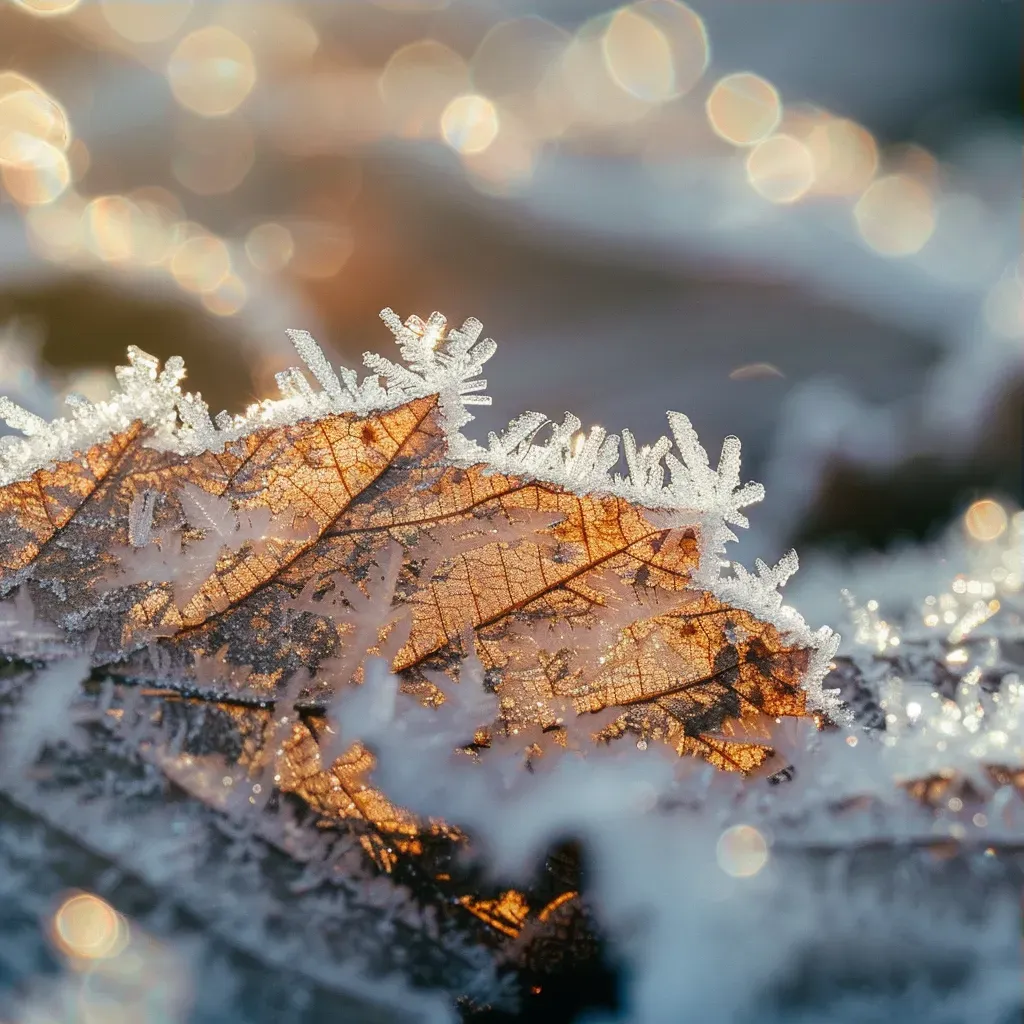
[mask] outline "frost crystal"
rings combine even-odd
[[[146,490],[138,492],[132,501],[129,513],[129,541],[134,548],[142,548],[147,546],[151,535],[153,516],[159,495],[157,491]]]
[[[31,766],[42,749],[49,744],[74,740],[75,720],[69,712],[71,706],[80,695],[82,682],[89,676],[89,658],[80,656],[56,662],[41,670],[26,684],[24,697],[12,719],[7,722],[0,738],[0,767],[7,773],[17,773]]]
[[[72,458],[74,454],[116,432],[126,430],[133,422],[140,421],[153,432],[154,443],[173,446],[184,432],[177,424],[176,416],[184,399],[177,384],[185,374],[181,358],[170,358],[162,372],[158,372],[158,361],[135,346],[128,346],[129,366],[116,368],[115,374],[119,387],[108,400],[96,403],[83,402],[78,395],[71,401],[72,413],[69,419],[57,419],[40,427],[34,421],[39,419],[7,399],[0,400],[0,417],[11,426],[29,435],[25,440],[6,444],[0,452],[0,487],[27,477],[39,468]]]

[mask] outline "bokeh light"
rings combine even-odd
[[[81,0],[11,0],[15,7],[22,9],[31,14],[44,17],[64,15],[77,7]]]
[[[287,266],[295,252],[294,240],[290,231],[284,225],[274,222],[266,222],[251,229],[246,237],[245,248],[249,260],[256,269],[266,273],[277,273]]]
[[[65,109],[37,83],[14,72],[0,73],[0,163],[18,163],[26,139],[41,140],[64,151],[71,143],[71,129]]]
[[[1008,516],[1003,507],[996,501],[989,499],[981,499],[973,503],[967,510],[964,517],[964,526],[970,536],[977,540],[988,542],[996,539],[1004,533],[1008,524]]]
[[[878,151],[874,138],[864,127],[848,119],[826,116],[813,125],[802,139],[814,158],[815,180],[814,188],[817,193],[841,196],[859,194],[869,185],[878,168]]]
[[[623,89],[642,100],[657,103],[670,99],[675,93],[675,80],[671,48],[663,32],[650,21],[631,7],[624,7],[614,15],[602,38],[604,56],[610,75]]]
[[[238,313],[244,305],[247,297],[247,291],[244,283],[236,274],[228,274],[214,290],[203,295],[201,300],[204,307],[216,316],[227,317]]]
[[[0,73],[0,174],[7,193],[18,204],[30,207],[52,202],[65,192],[72,180],[72,171],[65,151],[71,143],[71,128],[64,108],[37,83],[15,72]]]
[[[479,192],[495,196],[507,196],[519,192],[528,185],[534,173],[540,150],[540,142],[519,119],[502,112],[500,129],[495,140],[485,149],[476,153],[462,153],[462,162],[468,173],[470,182]]]
[[[183,106],[205,117],[222,117],[237,109],[248,96],[256,81],[255,61],[251,49],[238,35],[222,27],[210,26],[190,33],[176,47],[167,65],[167,72],[173,95]]]
[[[857,228],[864,242],[881,255],[895,257],[912,255],[920,250],[932,235],[935,227],[935,215],[931,193],[922,183],[911,177],[896,174],[884,176],[871,183],[857,202],[854,211]]]
[[[194,231],[179,244],[171,257],[170,270],[179,285],[185,290],[198,293],[209,293],[217,289],[231,271],[231,260],[226,244],[221,240],[192,225]]]
[[[131,190],[128,194],[129,198],[141,208],[149,208],[156,212],[168,225],[185,218],[185,209],[179,197],[165,187],[149,185]]]
[[[6,150],[7,159],[0,167],[4,187],[14,201],[27,206],[50,203],[60,196],[71,184],[71,171],[65,152],[41,139],[23,136],[15,143],[10,143]]]
[[[444,44],[430,39],[422,39],[399,48],[391,55],[379,78],[379,89],[393,130],[402,135],[436,137],[439,131],[441,116],[445,108],[454,97],[466,91],[468,83],[468,68],[462,57]]]
[[[290,266],[298,276],[311,280],[325,280],[333,277],[341,271],[353,251],[354,239],[350,230],[343,226],[313,220],[292,222],[290,226],[295,242],[295,251]]]
[[[477,154],[488,148],[497,136],[499,128],[498,113],[493,103],[485,97],[477,94],[465,94],[455,98],[445,107],[441,119],[441,131],[446,142],[458,152],[465,154]]]
[[[242,37],[252,50],[260,68],[266,67],[274,71],[293,70],[307,70],[308,63],[321,45],[318,31],[293,3],[264,0],[254,3],[250,0],[228,0],[218,11],[218,23]]]
[[[692,9],[676,0],[639,0],[614,12],[602,37],[602,49],[610,75],[619,86],[634,96],[651,103],[661,103],[687,92],[699,81],[709,62],[709,47],[707,33],[702,19]]]
[[[165,189],[153,186],[133,190],[127,196],[134,204],[138,214],[134,221],[134,259],[137,264],[152,266],[164,263],[175,242],[175,232],[184,212],[177,198]]]
[[[785,376],[781,370],[772,363],[764,362],[756,362],[737,367],[729,373],[729,378],[733,380],[752,380],[781,378]]]
[[[86,246],[98,257],[107,262],[129,261],[135,254],[136,235],[141,214],[136,205],[123,195],[109,195],[95,198],[87,205],[83,217]]]
[[[779,125],[782,114],[782,104],[778,92],[770,82],[752,72],[736,72],[718,80],[707,97],[705,107],[709,123],[719,137],[735,145],[753,145],[772,134]]]
[[[887,152],[887,164],[892,170],[918,178],[931,186],[937,184],[940,174],[937,157],[915,142],[904,142],[891,147]]]
[[[69,897],[63,902],[54,915],[52,923],[52,935],[59,948],[68,955],[83,959],[104,959],[116,956],[127,946],[129,935],[127,922],[107,903],[97,896],[87,893],[79,893]]]
[[[611,21],[611,16],[600,15],[584,23],[569,42],[555,70],[542,84],[540,101],[550,120],[555,113],[565,125],[574,123],[595,126],[611,126],[635,121],[649,113],[652,104],[623,89],[610,72],[609,63],[605,56],[604,38]]]
[[[192,0],[161,0],[157,2],[141,3],[136,0],[101,0],[100,7],[103,17],[112,30],[128,41],[138,43],[155,43],[170,37],[182,27],[192,8]]]
[[[768,845],[763,835],[754,827],[747,825],[736,825],[725,830],[719,838],[716,848],[717,861],[722,871],[734,877],[750,877],[759,873],[768,861]]]
[[[814,163],[810,152],[804,144],[794,137],[784,134],[776,134],[761,141],[749,152],[746,163],[748,181],[758,194],[774,203],[783,204],[794,202],[806,194],[814,182]]]
[[[478,46],[470,62],[471,81],[476,90],[499,101],[513,96],[526,97],[540,86],[544,78],[556,63],[571,38],[568,32],[543,18],[534,15],[498,23],[489,30]]]

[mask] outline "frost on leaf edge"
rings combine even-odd
[[[300,368],[288,368],[275,376],[282,397],[252,404],[241,416],[220,412],[213,418],[201,394],[181,391],[185,368],[181,356],[170,357],[161,370],[157,359],[133,345],[128,348],[128,366],[115,368],[118,387],[107,400],[93,403],[78,395],[66,396],[71,415],[48,422],[0,395],[0,417],[26,437],[0,437],[0,487],[29,477],[38,470],[68,459],[140,420],[148,430],[147,445],[185,455],[217,450],[257,429],[280,427],[336,414],[368,415],[397,407],[413,399],[437,395],[451,464],[465,467],[481,464],[494,471],[555,484],[577,494],[611,494],[652,509],[652,521],[665,528],[694,525],[700,532],[701,560],[693,583],[776,626],[787,642],[812,652],[803,683],[810,708],[840,719],[848,717],[835,692],[821,687],[841,638],[826,626],[813,631],[796,610],[783,604],[779,589],[797,568],[797,554],[792,550],[773,568],[757,559],[756,574],[720,558],[728,542],[737,540],[732,528],[749,525],[742,509],[763,499],[762,484],[740,482],[740,440],[726,437],[717,469],[713,469],[689,419],[681,413],[667,413],[671,435],[639,447],[628,430],[609,435],[601,426],[582,434],[580,419],[567,412],[560,424],[537,412],[524,412],[500,434],[490,433],[486,448],[461,432],[473,418],[469,406],[491,404],[481,371],[498,347],[491,338],[481,339],[482,323],[473,317],[452,330],[438,311],[425,320],[413,315],[404,322],[388,307],[379,314],[398,344],[401,363],[367,351],[362,360],[371,373],[362,379],[349,367],[334,368],[308,331],[288,330],[289,337],[320,390],[315,390]],[[547,440],[537,444],[535,437],[547,426],[551,432]],[[622,455],[628,475],[612,472]]]

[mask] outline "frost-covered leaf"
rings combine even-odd
[[[757,496],[739,483],[738,442],[728,440],[716,474],[684,416],[671,414],[678,458],[664,440],[643,450],[627,441],[628,479],[613,474],[619,441],[598,428],[581,441],[572,416],[542,445],[533,440],[544,419],[531,414],[485,451],[460,434],[481,383],[473,379],[493,349],[474,322],[445,335],[443,317],[400,324],[386,311],[409,366],[367,357],[386,384],[337,377],[310,336],[296,331],[292,338],[324,391],[314,392],[294,370],[282,398],[215,428],[199,397],[179,393],[180,366],[159,375],[154,361],[135,353],[123,395],[27,441],[9,457],[0,494],[3,591],[24,585],[38,613],[73,636],[91,637],[94,666],[117,679],[147,680],[195,696],[277,701],[299,669],[313,676],[303,695],[307,712],[324,709],[332,694],[358,679],[362,658],[390,636],[392,668],[425,700],[439,699],[428,672],[445,668],[454,677],[467,654],[478,656],[499,699],[498,721],[477,723],[481,729],[570,729],[574,717],[616,709],[617,720],[604,736],[630,731],[732,768],[751,771],[770,755],[759,725],[749,735],[745,723],[808,713],[829,640],[809,633],[798,618],[780,616],[777,589],[792,567],[723,579],[707,568],[739,506]],[[211,679],[210,658],[249,667],[242,688],[230,671]],[[110,407],[134,418],[111,429]],[[67,435],[63,451],[55,451],[52,435]],[[167,408],[178,409],[178,426],[168,426]],[[384,566],[385,590],[373,584]]]

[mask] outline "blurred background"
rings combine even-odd
[[[0,390],[40,415],[57,415],[68,391],[102,398],[127,345],[187,359],[189,387],[231,412],[274,392],[273,373],[296,362],[283,329],[308,328],[337,359],[355,365],[364,349],[390,350],[378,310],[479,318],[500,346],[487,374],[495,404],[468,429],[481,437],[527,407],[656,439],[668,408],[687,412],[713,456],[725,434],[744,440],[745,474],[768,488],[738,555],[776,558],[787,547],[880,547],[901,536],[927,536],[983,494],[1020,503],[1024,393],[1021,233],[1020,4],[993,0],[679,2],[564,0],[0,0]]]

